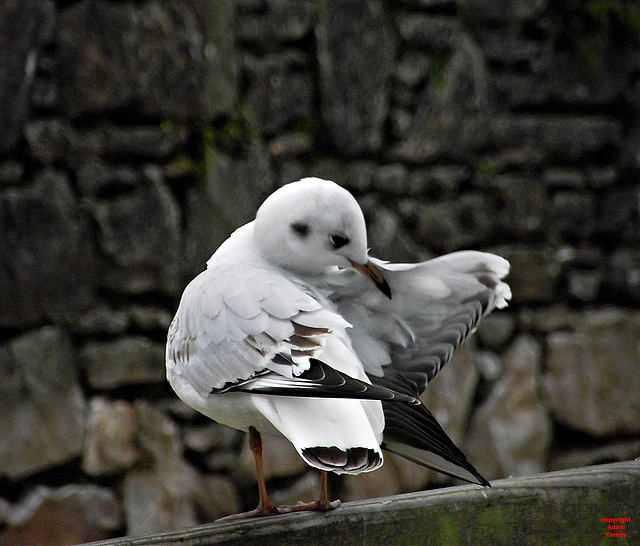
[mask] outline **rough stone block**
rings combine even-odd
[[[269,151],[272,157],[279,160],[286,159],[311,152],[314,146],[312,135],[306,133],[286,132],[271,140],[269,144]],[[302,174],[296,178],[291,179],[292,182],[305,176]],[[281,167],[281,175],[283,169]]]
[[[16,185],[20,184],[23,179],[25,168],[24,164],[18,161],[11,160],[0,163],[0,187],[3,186]]]
[[[46,318],[55,322],[67,323],[90,305],[93,300],[97,279],[95,253],[88,238],[87,223],[71,190],[66,176],[57,171],[47,169],[39,173],[30,185],[0,191],[0,296],[0,328],[25,328]]]
[[[154,167],[146,167],[142,181],[133,190],[120,194],[112,199],[87,199],[87,206],[98,225],[100,246],[105,263],[102,273],[102,284],[117,292],[133,294],[154,291],[173,293],[178,290],[180,242],[180,214],[177,203],[163,181],[159,170]]]
[[[195,453],[202,454],[217,450],[222,450],[233,451],[245,438],[242,432],[220,424],[210,420],[206,423],[208,424],[195,426],[186,427],[184,434],[185,447]]]
[[[408,171],[406,167],[399,163],[391,163],[393,164],[384,165],[376,169],[373,178],[373,187],[379,192],[384,195],[403,195],[407,193],[408,179]]]
[[[569,53],[551,49],[549,42],[534,42],[505,38],[501,31],[490,41],[482,46],[493,63],[519,69],[514,71],[497,71],[492,74],[491,82],[493,103],[497,106],[506,105],[513,109],[531,107],[543,110],[553,101],[571,108],[604,108],[615,103],[626,90],[627,83],[634,66],[626,52],[611,48],[605,43],[591,44],[580,58],[575,52]],[[591,62],[583,61],[589,55]]]
[[[127,41],[132,38],[135,27],[135,13],[132,5],[114,4],[102,0],[92,1],[87,0],[78,3],[63,11],[58,19],[56,42],[58,50],[59,65],[57,74],[60,105],[68,115],[74,116],[126,106],[135,97],[135,86],[133,57],[127,52]]]
[[[415,169],[410,173],[409,193],[424,196],[431,200],[435,201],[450,198],[454,198],[461,186],[471,178],[471,170],[468,166],[452,164],[454,165],[440,165]]]
[[[232,37],[230,4],[222,1],[202,3],[198,20],[195,7],[186,2],[149,2],[137,7],[98,0],[84,0],[63,11],[59,21],[57,37],[59,68],[57,75],[61,108],[71,117],[130,107],[135,100],[144,114],[152,117],[188,120],[213,117],[230,111],[236,98],[237,69]]]
[[[274,188],[274,179],[268,150],[262,142],[255,141],[248,145],[241,157],[229,155],[212,146],[206,152],[206,180],[202,187],[192,189],[187,194],[185,216],[185,258],[183,264],[183,277],[189,280],[204,269],[206,262],[214,251],[229,235],[237,227],[252,220],[258,207]]]
[[[233,15],[231,3],[219,0],[211,2],[166,2],[154,1],[142,4],[136,15],[135,34],[126,53],[134,60],[134,81],[136,96],[145,115],[163,118],[186,120],[210,119],[221,114],[229,114],[235,105],[237,78],[236,54],[233,45]]]
[[[471,21],[478,22],[509,23],[518,22],[522,22],[533,19],[542,13],[547,8],[548,0],[456,0],[464,17]]]
[[[85,336],[124,335],[127,331],[131,323],[131,319],[125,311],[112,309],[102,303],[93,306],[84,313],[79,316],[69,327],[74,334]]]
[[[596,220],[596,204],[593,196],[587,193],[571,192],[563,191],[555,194],[552,199],[550,204],[549,219],[551,228],[557,230],[558,233],[570,240],[588,240],[594,231]]]
[[[150,383],[162,383],[165,378],[164,355],[164,343],[152,341],[142,336],[120,337],[114,341],[97,341],[88,343],[80,350],[80,360],[87,376],[87,380],[92,387],[98,389],[112,389],[120,386]]]
[[[101,153],[109,157],[119,159],[125,158],[140,157],[146,160],[150,158],[157,159],[163,159],[168,158],[178,153],[189,140],[191,133],[185,126],[169,123],[164,123],[157,125],[141,125],[124,127],[116,125],[108,125],[98,128],[94,132],[102,143]]]
[[[61,330],[48,326],[15,338],[6,345],[0,347],[0,391],[4,409],[0,414],[0,474],[13,479],[21,478],[55,465],[67,462],[81,454],[85,422],[85,401],[77,380],[71,342]]]
[[[609,189],[595,198],[593,207],[595,211],[594,228],[597,233],[609,237],[618,238],[633,245],[640,240],[640,220],[638,212],[640,208],[640,190],[636,182],[618,185]]]
[[[102,397],[96,397],[90,401],[86,435],[84,440],[83,469],[88,475],[97,476],[113,474],[132,467],[139,458],[139,453],[135,445],[136,424],[134,410],[131,404],[121,400],[117,400],[112,402]]]
[[[9,152],[18,142],[29,113],[30,95],[36,71],[39,52],[42,46],[51,37],[55,16],[55,7],[53,2],[45,0],[9,0],[2,3],[0,14],[0,106],[0,155]]]
[[[429,163],[439,156],[462,159],[469,162],[475,152],[485,146],[490,133],[487,121],[488,89],[486,68],[482,54],[474,40],[467,33],[460,33],[455,41],[455,48],[432,70],[424,88],[419,95],[411,123],[403,138],[390,149],[389,156],[393,159],[411,163]]]
[[[36,161],[46,165],[72,160],[76,157],[80,157],[90,154],[96,154],[100,152],[104,143],[100,134],[93,132],[82,133],[75,129],[67,119],[57,118],[39,119],[26,124],[24,131],[25,137],[31,154]]]
[[[485,245],[489,242],[496,227],[496,218],[495,207],[487,197],[480,193],[468,193],[460,196],[454,201],[447,201],[431,204],[403,202],[403,215],[411,219],[415,225],[413,234],[418,243],[440,253],[450,252],[475,245]]]
[[[493,385],[488,397],[476,410],[471,420],[467,441],[468,456],[475,464],[479,472],[489,479],[507,476],[532,475],[543,471],[551,439],[551,422],[547,410],[538,396],[538,378],[541,365],[541,347],[532,337],[522,336],[516,339],[504,359],[504,374]]]
[[[269,0],[265,2],[260,2],[258,9],[252,9],[242,16],[238,23],[237,33],[240,40],[260,47],[267,50],[273,49],[274,45],[303,39],[312,31],[314,20],[314,8],[311,2],[296,0]]]
[[[248,106],[253,110],[260,133],[273,136],[284,129],[292,129],[296,123],[313,116],[314,96],[312,74],[304,68],[309,66],[309,61],[305,55],[291,51],[283,53],[271,54],[259,58],[250,56],[245,57],[244,65],[248,82],[248,88],[245,95]]]
[[[75,544],[111,538],[123,525],[122,508],[114,493],[109,489],[92,485],[71,484],[54,490],[41,485],[28,494],[21,502],[10,509],[7,519],[9,526],[0,532],[0,544]]]
[[[531,148],[539,150],[548,158],[558,158],[564,161],[586,159],[591,154],[618,146],[622,140],[623,129],[621,121],[614,118],[601,116],[577,116],[537,115],[520,114],[522,115],[501,115],[492,117],[489,121],[489,141],[493,147],[500,149]]]
[[[516,330],[517,326],[515,321],[513,315],[507,312],[502,311],[498,313],[493,313],[483,318],[478,327],[476,334],[482,345],[492,350],[497,350],[502,349],[512,336]],[[506,282],[511,282],[508,278]]]
[[[633,434],[640,432],[640,375],[637,370],[640,359],[640,314],[616,309],[587,310],[579,318],[579,324],[571,331],[551,333],[547,339],[547,352],[546,371],[542,379],[542,384],[547,403],[556,419],[569,427],[600,437],[622,433]]]
[[[556,258],[551,248],[537,246],[532,248],[519,245],[495,249],[496,253],[507,259],[511,264],[511,268],[508,282],[511,287],[513,296],[512,301],[517,304],[550,303],[555,299],[561,276],[563,270],[562,265]]]
[[[137,427],[137,444],[143,455],[145,463],[127,473],[123,486],[125,516],[128,535],[138,535],[162,530],[166,531],[195,525],[201,522],[200,515],[207,521],[227,514],[238,507],[237,495],[225,478],[204,480],[198,473],[182,456],[183,447],[177,425],[163,413],[147,402],[139,401],[134,404]]]
[[[124,508],[127,522],[127,534],[131,536],[137,536],[153,532],[192,527],[198,523],[194,507],[189,496],[188,487],[185,480],[195,480],[195,475],[176,475],[175,470],[166,478],[171,481],[172,489],[168,488],[162,476],[155,472],[143,470],[130,471],[125,478],[123,485]]]
[[[460,38],[462,30],[462,24],[461,19],[447,16],[433,15],[428,15],[413,13],[399,15],[397,22],[400,35],[404,43],[411,47],[425,49],[431,51],[451,50],[455,48]]]
[[[488,177],[481,184],[483,188],[491,189],[497,202],[496,221],[498,231],[504,236],[508,236],[513,239],[530,238],[541,233],[546,226],[545,220],[547,215],[548,201],[546,189],[536,177],[524,176],[516,174],[500,174]]]
[[[603,285],[607,293],[613,300],[621,303],[626,306],[630,304],[640,304],[640,252],[635,245],[627,247],[626,246],[619,249],[614,252],[609,259],[606,268],[607,274],[603,280]]]
[[[544,184],[550,188],[571,189],[577,189],[584,188],[586,183],[585,176],[581,170],[574,168],[552,168],[546,169],[542,177]]]
[[[138,172],[133,168],[126,166],[113,166],[95,156],[90,156],[79,163],[77,174],[77,181],[79,190],[82,195],[89,196],[98,196],[117,193],[133,189],[139,180]]]
[[[383,127],[388,111],[388,82],[393,73],[396,53],[396,40],[380,1],[352,0],[323,0],[319,11],[320,17],[316,30],[320,75],[321,111],[327,134],[335,147],[348,156],[378,151],[382,143]]]
[[[530,70],[544,57],[549,54],[551,47],[550,42],[524,37],[517,27],[512,29],[501,27],[496,28],[488,27],[480,27],[474,34],[487,61],[499,68],[508,68],[519,69],[522,75],[524,66]],[[503,75],[502,71],[497,70],[494,76],[499,76]],[[528,69],[525,73],[529,73]]]

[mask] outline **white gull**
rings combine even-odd
[[[187,286],[168,334],[166,361],[168,380],[182,401],[215,421],[249,433],[249,443],[256,459],[260,499],[257,509],[238,516],[264,515],[302,509],[328,510],[340,504],[328,500],[326,471],[353,474],[375,470],[383,464],[383,448],[446,474],[485,486],[489,485],[453,443],[417,397],[487,312],[506,306],[512,294],[504,281],[510,263],[497,255],[474,251],[461,251],[416,264],[391,264],[368,256],[365,220],[355,197],[333,182],[310,177],[281,187],[263,202],[254,220],[236,230],[209,259],[206,269]],[[285,436],[308,464],[323,471],[319,501],[277,508],[268,497],[262,470],[261,433]]]

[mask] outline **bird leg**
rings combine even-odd
[[[254,427],[249,426],[249,446],[254,456],[256,468],[259,496],[259,505],[253,510],[220,518],[216,521],[264,516],[271,515],[279,513],[275,505],[268,496],[264,475],[262,455],[262,443],[260,434]]]
[[[323,512],[335,509],[342,504],[340,500],[329,501],[328,492],[328,475],[327,471],[321,470],[320,473],[321,479],[320,496],[319,500],[310,502],[299,502],[294,505],[277,506],[277,511],[280,513],[286,513],[298,511],[313,510],[317,510]]]

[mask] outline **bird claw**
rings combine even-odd
[[[275,506],[273,503],[265,506],[259,506],[253,510],[246,512],[240,513],[218,518],[216,522],[240,519],[269,516],[304,511],[315,511],[326,512],[338,508],[341,504],[340,500],[329,501],[327,500],[316,500],[318,501],[307,502],[299,501],[294,505],[287,505]]]
[[[318,501],[306,502],[299,501],[296,505],[284,505],[276,507],[277,513],[283,514],[301,511],[315,511],[326,512],[335,509],[341,505],[341,501],[339,500],[330,501],[326,500],[316,500]]]

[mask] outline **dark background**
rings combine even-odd
[[[533,0],[317,0],[52,1],[48,0],[0,0],[0,543],[65,543],[195,525],[255,504],[252,460],[242,434],[214,424],[181,405],[164,380],[164,339],[182,290],[233,228],[252,219],[261,200],[278,186],[310,174],[335,180],[356,194],[367,216],[372,255],[397,261],[412,261],[463,248],[492,250],[511,260],[513,299],[509,309],[492,314],[426,392],[425,402],[482,474],[491,479],[638,457],[640,446],[640,2]],[[344,501],[452,483],[413,464],[390,456],[379,472],[332,481],[333,493]],[[319,479],[285,441],[265,439],[269,489],[279,503],[315,497]]]

